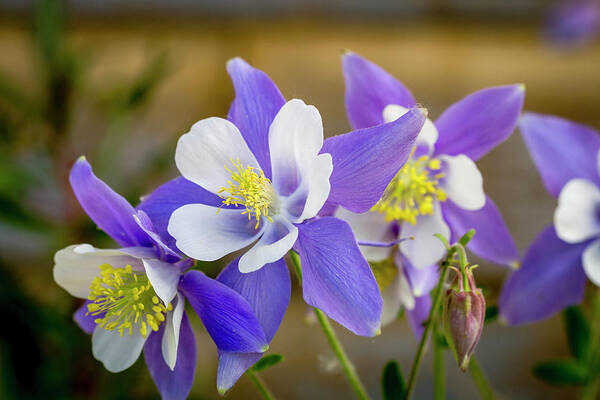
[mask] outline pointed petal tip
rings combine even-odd
[[[520,261],[517,260],[509,263],[508,262],[509,267],[514,270],[516,270],[520,269],[521,265]]]
[[[381,335],[381,328],[379,325],[374,331],[373,336],[377,336]]]
[[[76,162],[87,162],[87,159],[85,155],[81,155],[80,158],[79,156]]]
[[[519,91],[525,92],[526,88],[526,84],[522,83],[518,83],[520,84],[517,84],[518,90],[521,90]]]
[[[227,388],[221,387],[217,387],[218,393],[219,395],[224,397],[229,389]]]
[[[264,353],[265,352],[270,349],[268,348],[270,347],[269,344],[265,344],[260,350],[260,352]]]

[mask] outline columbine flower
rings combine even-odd
[[[240,292],[253,306],[269,341],[278,328],[290,298],[290,278],[283,257],[292,247],[299,253],[302,263],[304,300],[358,335],[372,336],[379,331],[382,300],[371,269],[361,254],[348,224],[334,217],[315,218],[319,212],[340,205],[357,212],[364,212],[375,204],[392,178],[406,160],[424,120],[422,112],[417,109],[409,111],[405,116],[391,123],[330,138],[324,141],[321,118],[316,108],[296,99],[287,102],[267,75],[239,59],[233,59],[227,66],[236,90],[236,97],[229,111],[228,119],[210,118],[199,122],[179,140],[175,159],[182,176],[162,186],[139,206],[160,226],[159,231],[166,230],[169,214],[168,231],[175,239],[177,248],[191,257],[202,260],[215,260],[231,252],[252,246],[222,272],[218,280]],[[227,390],[258,357],[221,352],[219,370],[229,371],[229,377],[218,382],[219,390]]]
[[[474,162],[486,154],[512,133],[523,104],[524,90],[522,84],[484,89],[470,95],[451,106],[434,122],[427,119],[417,139],[413,153],[388,186],[380,201],[367,213],[358,215],[341,207],[336,210],[335,215],[349,222],[358,240],[393,243],[399,237],[415,239],[402,241],[398,246],[399,254],[392,254],[392,247],[361,247],[367,259],[373,262],[393,260],[400,271],[389,286],[383,288],[385,323],[395,319],[402,302],[409,311],[409,319],[418,337],[422,330],[421,324],[427,316],[430,306],[429,292],[437,281],[437,263],[446,252],[440,241],[432,235],[437,233],[447,237],[458,238],[473,227],[477,233],[469,245],[469,249],[479,256],[500,264],[514,265],[518,259],[518,252],[497,208],[484,192],[482,177]],[[411,92],[400,82],[376,65],[353,53],[343,55],[343,68],[346,84],[346,108],[350,122],[354,128],[364,128],[395,120],[416,104]],[[412,288],[412,296],[400,290],[408,285]]]
[[[200,317],[220,351],[261,352],[268,348],[264,333],[248,302],[228,286],[207,277],[199,271],[186,271],[192,264],[164,243],[160,235],[153,230],[152,222],[143,211],[137,211],[124,199],[94,175],[88,162],[82,157],[75,163],[70,175],[71,185],[79,202],[93,221],[123,248],[106,250],[95,248],[88,244],[71,245],[55,254],[54,277],[57,283],[74,296],[88,300],[75,314],[74,319],[85,332],[92,334],[92,353],[111,372],[123,371],[134,363],[143,349],[147,366],[163,398],[168,399],[185,399],[192,385],[196,362],[196,341],[184,309],[185,297]]]
[[[520,119],[519,127],[531,156],[550,195],[559,199],[554,215],[554,224],[543,230],[525,253],[521,268],[513,273],[505,283],[499,301],[500,315],[511,324],[531,322],[546,318],[568,306],[580,303],[583,299],[587,279],[600,286],[600,174],[598,162],[600,155],[600,135],[593,129],[557,117],[528,113]]]
[[[545,34],[549,40],[558,45],[563,46],[572,46],[583,45],[591,42],[597,37],[600,32],[600,0],[563,0],[551,9],[545,25]]]

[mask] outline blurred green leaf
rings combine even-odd
[[[491,305],[486,307],[485,318],[485,323],[490,323],[496,320],[499,314],[499,310],[497,305]]]
[[[258,372],[273,366],[285,360],[284,356],[279,354],[272,354],[264,356],[251,367],[252,371]]]
[[[590,338],[590,330],[588,322],[579,307],[568,307],[563,313],[563,319],[567,336],[567,338],[570,350],[573,356],[579,360],[584,360],[588,351]]]
[[[586,384],[588,380],[587,368],[582,364],[572,360],[568,360],[564,361],[553,361],[540,363],[533,367],[533,374],[539,379],[549,384],[558,386],[571,385],[575,385],[577,386]]]
[[[403,400],[406,388],[402,374],[398,364],[396,361],[390,361],[384,366],[382,377],[382,395],[384,400]]]

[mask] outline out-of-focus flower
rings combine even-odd
[[[321,118],[317,109],[298,100],[286,101],[268,75],[239,59],[233,59],[226,65],[235,87],[236,97],[229,111],[228,120],[213,118],[200,121],[180,139],[176,154],[176,163],[183,177],[166,183],[139,206],[160,226],[158,231],[168,231],[176,241],[176,247],[191,257],[203,260],[213,260],[251,245],[250,249],[224,269],[218,280],[240,292],[251,303],[270,341],[278,328],[290,298],[290,278],[283,257],[292,247],[299,253],[302,265],[303,295],[307,303],[324,311],[327,315],[358,335],[372,336],[379,332],[382,302],[378,287],[370,267],[360,252],[348,223],[333,217],[314,218],[318,213],[340,205],[357,212],[367,211],[377,202],[388,184],[407,159],[425,119],[422,110],[412,109],[401,118],[390,123],[337,136],[324,140]],[[221,352],[219,370],[227,371],[228,377],[218,380],[219,390],[227,390],[259,356]]]
[[[464,372],[467,368],[471,357],[480,338],[484,324],[486,306],[485,299],[481,290],[476,287],[473,274],[473,267],[465,267],[466,283],[461,272],[456,270],[457,276],[452,286],[446,292],[446,296],[444,300],[444,310],[443,314],[444,332],[448,343],[454,354],[460,369]]]
[[[54,277],[57,283],[74,296],[88,300],[74,315],[75,320],[83,330],[92,335],[92,350],[94,355],[111,372],[123,371],[134,363],[143,349],[147,366],[163,398],[168,399],[183,399],[187,397],[193,381],[196,362],[196,341],[184,308],[186,298],[197,313],[219,350],[244,353],[265,351],[268,347],[264,332],[247,301],[230,287],[207,277],[199,271],[187,271],[192,265],[189,259],[184,259],[163,241],[160,235],[154,231],[151,221],[143,211],[136,211],[127,201],[94,175],[87,160],[82,156],[75,164],[70,173],[71,185],[79,202],[93,221],[123,248],[106,250],[95,248],[88,244],[71,245],[55,254]]]
[[[600,33],[600,0],[568,0],[562,1],[552,8],[546,21],[544,35],[552,42],[561,46],[574,46],[586,44],[594,40]]]
[[[531,245],[525,255],[520,269],[512,274],[505,283],[499,301],[500,315],[511,324],[527,323],[546,318],[568,306],[580,303],[583,299],[587,276],[595,285],[600,285],[600,183],[599,166],[600,135],[592,128],[552,116],[528,113],[520,119],[519,127],[531,156],[550,195],[559,199],[554,215],[554,224],[543,230]]]
[[[397,278],[387,287],[383,287],[384,309],[383,322],[394,321],[402,303],[407,308],[409,320],[418,338],[422,332],[422,323],[427,317],[431,303],[429,292],[438,280],[437,262],[445,255],[445,247],[433,235],[437,233],[456,239],[473,227],[478,233],[468,245],[471,251],[484,258],[500,264],[515,266],[520,256],[497,208],[483,190],[483,179],[474,162],[510,136],[523,106],[524,88],[521,84],[484,89],[468,96],[451,106],[434,122],[427,119],[416,141],[416,147],[406,163],[393,179],[378,203],[367,213],[359,214],[341,204],[334,215],[349,222],[360,244],[368,242],[392,243],[400,237],[413,239],[398,243],[398,253],[392,254],[392,246],[360,246],[368,261],[379,262],[392,258],[398,269]],[[393,121],[402,116],[416,103],[410,91],[400,82],[378,66],[353,53],[343,55],[343,70],[346,83],[346,108],[351,125],[358,129]],[[413,290],[407,294],[401,289],[408,285]]]

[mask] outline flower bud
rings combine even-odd
[[[451,288],[447,290],[444,305],[444,329],[447,341],[454,354],[460,368],[464,373],[468,366],[470,358],[480,338],[484,323],[485,311],[485,299],[480,289],[476,288],[472,272],[472,268],[468,268],[466,273],[468,281],[466,287],[463,284],[462,274],[457,271],[457,277]]]

